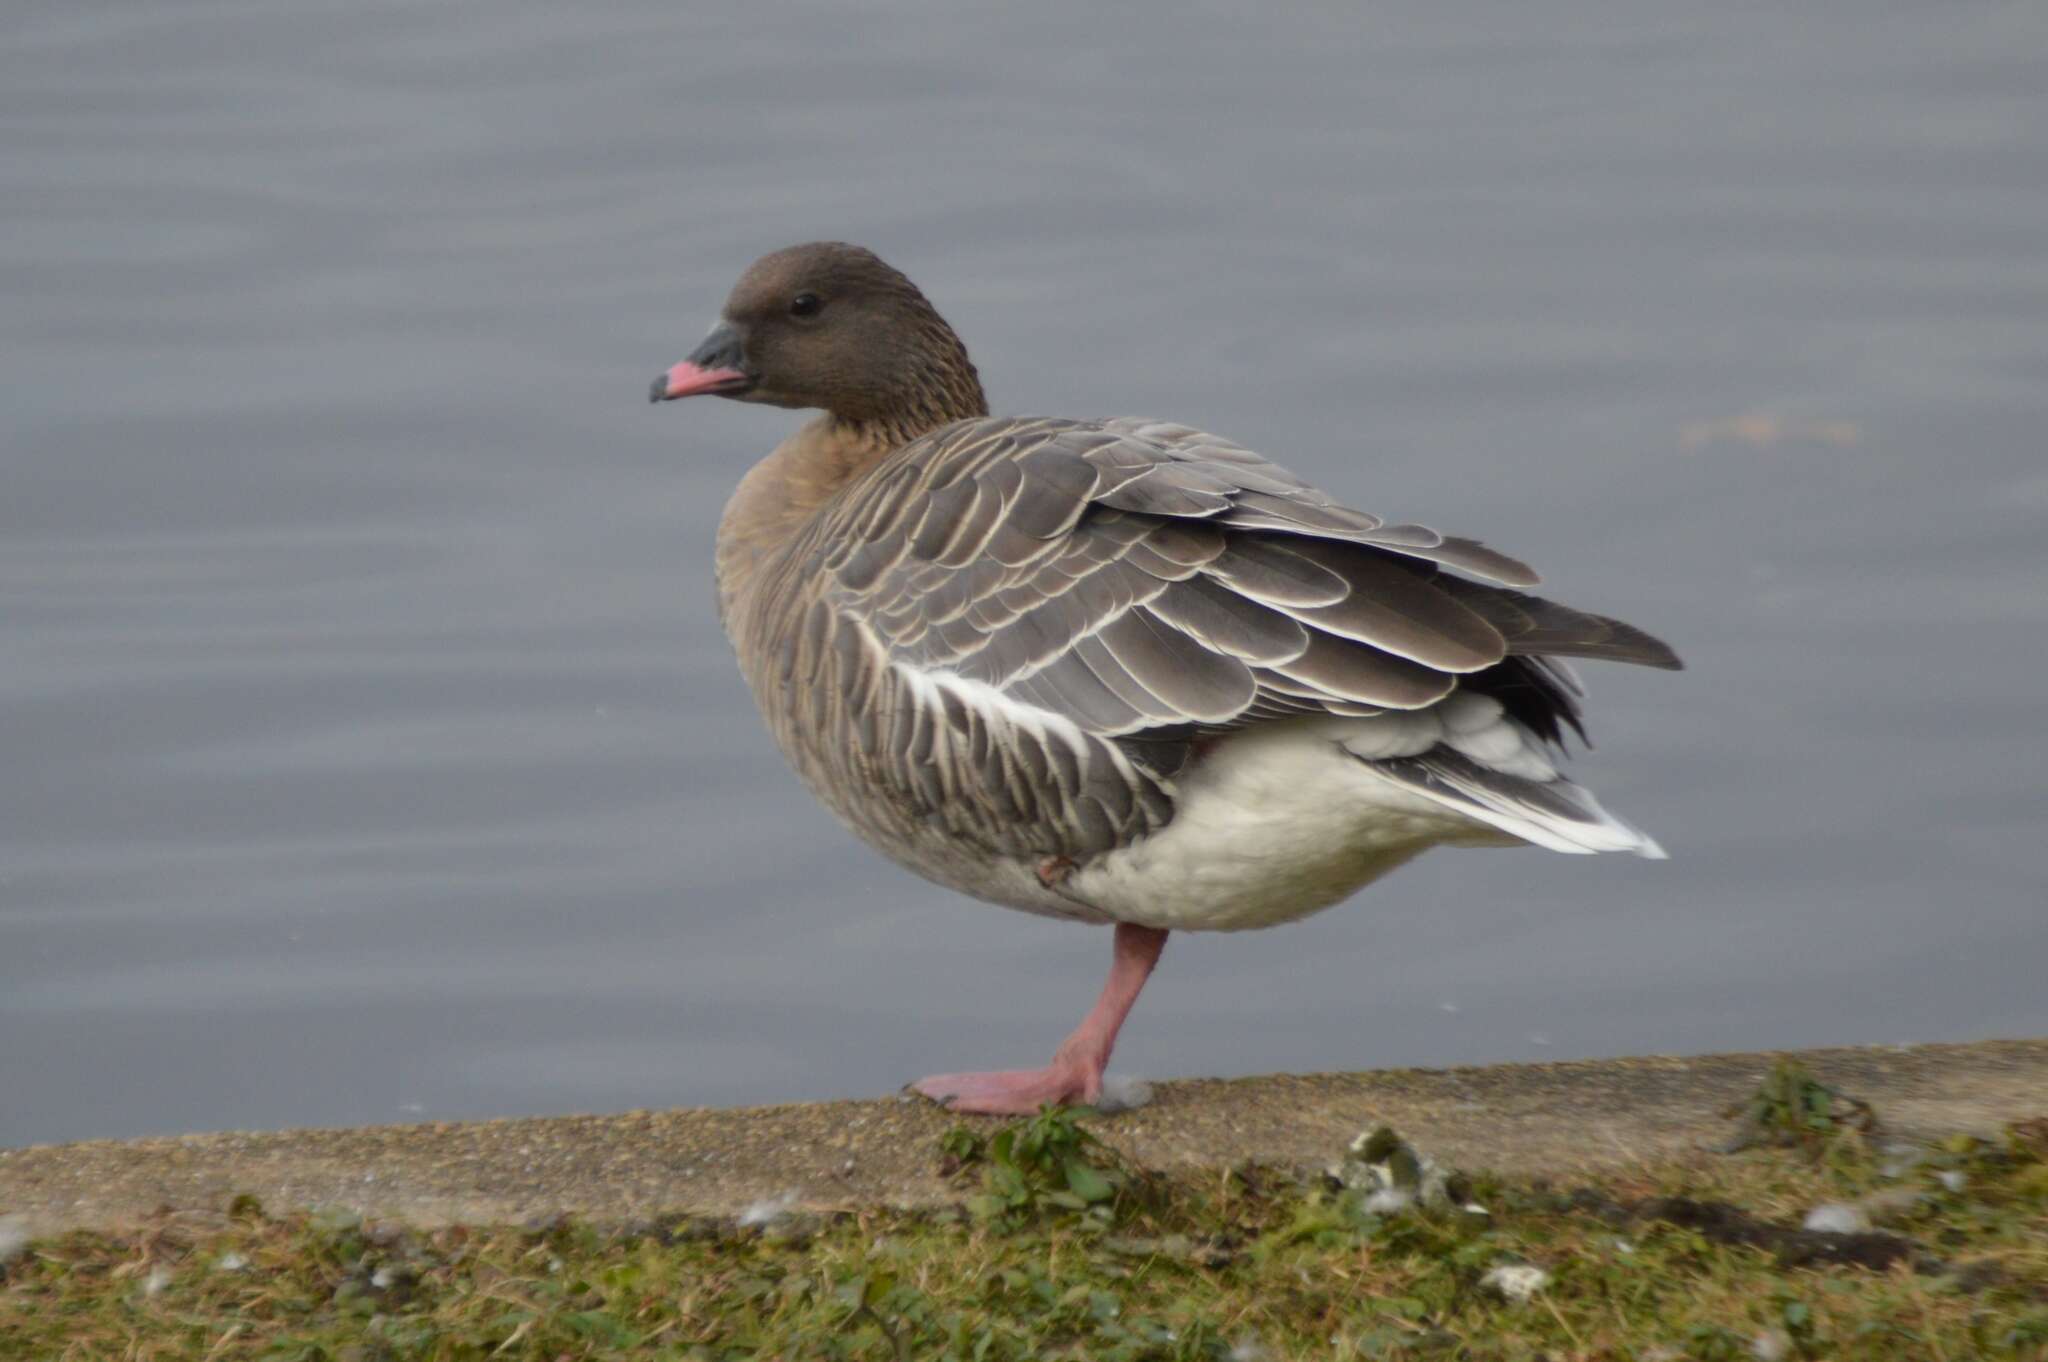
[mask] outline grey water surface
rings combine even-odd
[[[203,1129],[877,1095],[927,1071],[1040,1062],[1095,994],[1108,936],[954,898],[879,861],[813,807],[761,733],[715,619],[707,563],[724,494],[794,416],[710,400],[650,409],[649,378],[693,347],[736,274],[762,250],[821,236],[866,242],[914,275],[969,341],[1000,411],[1178,418],[1245,441],[1365,508],[1481,537],[1536,563],[1557,595],[1665,635],[1692,664],[1680,675],[1588,666],[1595,740],[1577,773],[1672,850],[1667,864],[1522,851],[1437,852],[1309,923],[1253,935],[1176,938],[1114,1066],[1153,1077],[2047,1033],[2048,1015],[2048,13],[2037,4],[1624,6],[749,5],[21,0],[0,29],[0,1144]]]

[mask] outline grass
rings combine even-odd
[[[1817,1153],[1848,1130],[1871,1136],[1880,1128],[1874,1111],[1868,1104],[1825,1085],[1802,1064],[1792,1059],[1779,1059],[1756,1092],[1724,1113],[1741,1124],[1724,1152],[1734,1152],[1762,1144],[1788,1145]]]
[[[688,1217],[603,1231],[585,1224],[421,1231],[330,1214],[270,1216],[245,1197],[203,1226],[175,1218],[127,1235],[76,1233],[31,1244],[0,1281],[0,1358],[389,1359],[1209,1359],[1268,1362],[1295,1358],[2048,1359],[2048,1120],[2016,1127],[2003,1139],[1901,1149],[1854,1120],[1812,1131],[1820,1098],[1795,1085],[1771,1111],[1797,1114],[1798,1137],[1570,1187],[1457,1174],[1454,1194],[1394,1209],[1352,1173],[1363,1159],[1411,1175],[1416,1154],[1388,1133],[1361,1142],[1343,1181],[1254,1166],[1172,1179],[1124,1164],[1068,1111],[1051,1111],[988,1134],[958,1127],[931,1154],[962,1190],[958,1207],[934,1212],[782,1213],[759,1225]],[[1820,1202],[1856,1202],[1882,1229],[1822,1235],[1798,1228],[1806,1211]],[[1540,1268],[1545,1285],[1521,1302],[1497,1285],[1499,1267]]]

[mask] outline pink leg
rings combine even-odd
[[[1004,1114],[1033,1113],[1044,1103],[1093,1103],[1100,1097],[1104,1072],[1119,1030],[1159,958],[1168,934],[1165,930],[1120,924],[1115,929],[1112,967],[1099,999],[1075,1031],[1062,1043],[1050,1064],[1042,1069],[941,1075],[925,1078],[912,1085],[914,1090],[962,1112]]]

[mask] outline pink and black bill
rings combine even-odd
[[[743,342],[739,334],[729,323],[720,322],[691,355],[656,378],[650,391],[650,402],[672,400],[706,393],[732,395],[743,392],[754,384],[756,378],[744,368]]]

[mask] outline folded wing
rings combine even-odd
[[[912,761],[981,764],[974,781],[904,772],[943,801],[946,787],[973,785],[1061,791],[1046,807],[979,819],[988,838],[1020,837],[1069,854],[1098,850],[1171,815],[1151,789],[1180,764],[1192,740],[1295,714],[1360,716],[1432,706],[1463,685],[1524,691],[1523,703],[1575,711],[1543,657],[1585,656],[1674,668],[1671,650],[1638,629],[1525,593],[1538,580],[1527,566],[1482,544],[1350,509],[1242,447],[1184,426],[1134,420],[987,419],[953,425],[908,446],[846,494],[815,542],[830,546],[817,566],[829,645],[848,653],[844,682],[865,702],[929,711],[863,725],[883,745],[893,729],[914,742]]]

